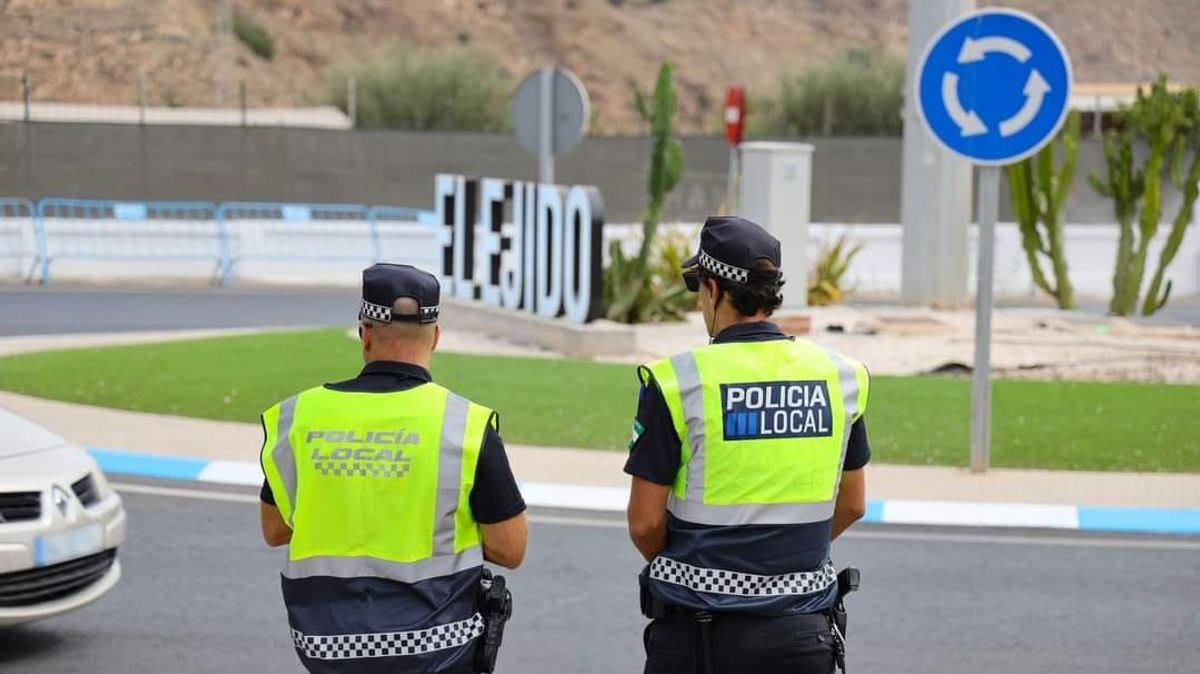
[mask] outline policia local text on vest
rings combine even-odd
[[[378,264],[364,271],[360,332],[366,366],[356,379],[308,389],[268,409],[262,416],[265,437],[261,458],[266,479],[262,495],[263,538],[271,545],[288,545],[281,586],[293,643],[301,661],[310,672],[490,672],[511,605],[501,577],[493,578],[483,565],[485,560],[513,569],[521,563],[526,544],[525,508],[499,437],[497,414],[432,382],[427,366],[439,336],[438,315],[439,289],[436,277],[408,266]]]
[[[847,573],[842,591],[830,558],[830,542],[866,512],[862,469],[870,455],[863,415],[868,400],[869,378],[861,363],[806,341],[789,338],[767,319],[781,302],[780,243],[763,229],[739,217],[712,217],[703,226],[699,253],[685,263],[684,279],[698,297],[712,343],[639,368],[642,386],[626,470],[634,477],[628,515],[632,539],[649,564],[641,576],[643,612],[652,619],[644,634],[647,674],[809,674],[827,674],[844,665],[845,621],[840,599],[851,582]]]

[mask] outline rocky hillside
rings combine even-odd
[[[136,100],[138,75],[142,72],[151,104],[190,105],[233,104],[240,82],[245,82],[251,106],[282,106],[322,102],[326,74],[334,65],[360,59],[403,40],[421,47],[468,45],[496,60],[517,77],[536,66],[556,60],[578,72],[590,91],[599,131],[635,131],[639,126],[630,105],[630,84],[650,85],[657,63],[668,58],[677,65],[683,129],[692,133],[719,129],[719,107],[727,82],[744,81],[752,95],[770,95],[782,75],[827,61],[843,48],[866,47],[904,55],[906,4],[903,0],[0,0],[0,101],[19,98],[21,73],[29,71],[37,100],[131,104]],[[1036,13],[1061,34],[1073,56],[1078,82],[1144,81],[1163,69],[1176,80],[1200,81],[1200,3],[1196,0],[1008,0],[1005,4]],[[264,60],[214,26],[229,2],[268,31],[277,46],[274,59]]]

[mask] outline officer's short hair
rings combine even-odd
[[[360,320],[372,325],[384,339],[401,340],[408,341],[414,339],[427,340],[434,330],[434,323],[421,323],[415,320],[406,320],[402,318],[390,322],[383,322],[364,316]],[[391,308],[394,317],[416,317],[419,311],[419,303],[415,298],[407,297],[401,297],[396,299]]]
[[[701,267],[696,268],[700,279],[713,279],[722,293],[732,302],[735,309],[742,316],[752,316],[764,311],[769,316],[782,304],[783,298],[781,290],[785,282],[778,268],[769,260],[760,257],[750,269],[746,284],[740,284],[718,276]]]

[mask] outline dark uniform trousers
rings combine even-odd
[[[713,674],[830,674],[835,671],[835,645],[828,617],[823,614],[805,614],[770,618],[734,613],[714,613],[711,626]],[[644,674],[699,674],[704,671],[699,666],[699,628],[693,614],[678,612],[664,618],[654,620],[645,628],[644,639],[647,658]]]

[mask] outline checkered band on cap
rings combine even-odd
[[[360,312],[362,317],[381,322],[390,323],[392,318],[392,308],[376,304],[363,300]]]
[[[748,280],[749,274],[749,270],[724,263],[711,256],[701,249],[698,264],[700,266],[719,277],[741,284],[745,284]]]
[[[291,630],[293,642],[298,652],[305,657],[322,660],[340,660],[418,655],[465,646],[484,633],[484,619],[477,613],[468,619],[420,630],[401,632],[332,635],[307,635],[295,629]]]
[[[761,597],[761,596],[806,595],[825,590],[836,581],[836,573],[831,563],[827,561],[820,569],[810,572],[801,572],[770,576],[699,567],[660,556],[651,563],[650,575],[651,579],[686,587],[694,591],[728,595]]]

